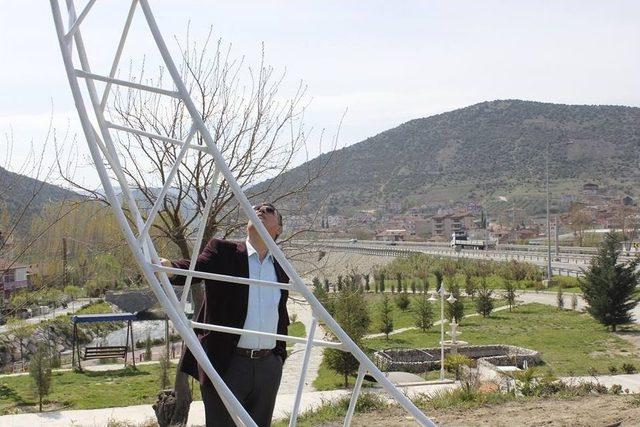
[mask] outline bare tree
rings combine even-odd
[[[52,227],[72,212],[82,200],[79,196],[67,190],[51,185],[55,169],[55,163],[49,163],[47,149],[54,136],[54,129],[50,118],[48,130],[43,140],[37,145],[31,144],[25,158],[17,162],[13,152],[14,137],[11,131],[4,134],[4,151],[0,153],[0,263],[3,270],[10,270],[18,263],[25,262],[27,257],[34,256],[30,252]],[[19,305],[11,304],[11,309],[4,309],[4,313],[8,316],[14,315],[17,310],[33,302],[37,297],[37,292],[45,288],[41,287],[36,289],[31,289],[28,297]],[[51,208],[46,221],[40,221],[37,227],[32,227],[32,218],[40,215],[46,205]],[[51,205],[52,199],[58,202]],[[0,301],[3,306],[5,301]]]
[[[250,190],[250,198],[262,201],[267,196],[272,203],[283,202],[301,193],[324,171],[330,159],[308,171],[307,179],[290,188],[277,178],[290,168],[298,153],[306,148],[307,136],[303,122],[305,106],[305,87],[301,82],[290,97],[283,97],[281,88],[285,73],[277,75],[273,68],[265,64],[263,48],[258,66],[246,66],[244,59],[233,59],[230,48],[219,41],[212,43],[211,31],[202,45],[191,43],[187,32],[186,43],[180,47],[182,58],[179,68],[182,78],[215,142],[240,186]],[[191,119],[183,101],[154,93],[114,89],[107,111],[112,123],[139,131],[112,133],[114,145],[124,174],[144,217],[156,202],[161,188],[170,182],[170,189],[161,201],[161,207],[152,227],[156,235],[176,246],[180,257],[189,258],[194,249],[190,243],[202,217],[210,191],[214,192],[211,212],[206,219],[204,242],[215,235],[229,236],[247,224],[226,181],[214,182],[216,178],[214,160],[208,153],[202,136],[196,133],[190,143],[195,148],[181,154],[181,145],[167,140],[185,141],[191,133]],[[161,393],[154,407],[160,425],[186,425],[191,397],[186,375],[177,371],[174,390]],[[81,186],[69,171],[70,163],[59,160],[59,170],[68,183],[90,194],[96,199],[107,203],[103,193]],[[129,79],[161,87],[166,77],[161,69],[156,77],[148,78],[143,63],[135,73],[130,68]],[[173,181],[169,182],[171,170],[176,162],[180,164]],[[162,140],[146,137],[144,132],[164,136]],[[199,293],[195,288],[195,307],[199,306]],[[257,187],[253,185],[266,179],[268,184]],[[132,212],[128,209],[127,214],[132,219]]]
[[[591,217],[588,213],[583,210],[583,206],[579,204],[573,204],[570,209],[569,214],[569,228],[573,231],[576,236],[578,240],[578,246],[582,246],[584,237],[584,231],[592,225],[593,221]]]

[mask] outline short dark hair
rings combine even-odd
[[[258,205],[255,205],[254,208],[257,206],[258,207],[267,206],[273,208],[277,216],[278,222],[278,223],[281,227],[283,224],[283,218],[280,212],[279,211],[272,203],[268,202],[263,202]]]

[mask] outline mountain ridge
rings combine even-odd
[[[544,179],[547,141],[549,145],[549,170],[554,191],[578,192],[583,182],[592,181],[615,188],[624,193],[635,193],[640,178],[637,163],[640,158],[640,108],[614,105],[578,105],[512,100],[488,101],[422,118],[413,119],[347,147],[317,157],[276,178],[286,190],[328,161],[331,171],[310,185],[304,200],[314,206],[324,201],[345,212],[357,209],[374,208],[378,202],[401,201],[405,207],[437,200],[445,202],[468,201],[490,202],[500,192],[515,198],[537,200],[540,196],[539,188]],[[271,180],[260,184],[258,188],[271,184]]]

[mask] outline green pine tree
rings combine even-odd
[[[503,295],[509,306],[509,311],[512,311],[512,309],[516,304],[517,295],[516,293],[517,287],[514,281],[509,280],[505,280],[504,284],[505,290],[504,295]]]
[[[416,326],[424,332],[429,329],[433,326],[434,318],[434,312],[433,307],[431,303],[428,298],[428,294],[425,292],[418,297],[414,302],[413,312],[415,317]]]
[[[633,262],[626,264],[617,263],[621,252],[620,243],[620,237],[614,233],[608,233],[600,247],[598,254],[592,259],[590,267],[585,273],[585,278],[579,279],[579,285],[583,293],[584,298],[588,305],[587,310],[595,319],[615,332],[618,325],[626,324],[632,322],[632,310],[637,304],[639,300],[637,289],[640,273],[636,272],[640,259],[636,258]]]
[[[34,393],[38,399],[39,403],[39,412],[42,412],[42,407],[43,399],[50,391],[52,373],[50,359],[50,355],[48,350],[44,343],[39,343],[36,352],[29,361],[29,373],[33,381],[32,385]]]
[[[359,290],[353,290],[345,289],[337,293],[334,302],[334,318],[354,342],[359,345],[369,326],[370,320],[365,299],[363,293]],[[327,366],[340,374],[344,376],[344,382],[345,388],[348,387],[348,377],[357,371],[359,363],[351,353],[340,351],[342,350],[328,349],[324,351],[324,359]]]
[[[456,301],[452,303],[447,302],[446,309],[446,315],[448,320],[451,321],[455,318],[458,324],[464,316],[464,305],[461,299],[461,294],[459,286],[455,283],[452,283],[450,287],[450,292],[456,299]]]
[[[480,289],[478,291],[478,295],[476,301],[476,311],[484,317],[489,317],[494,307],[493,301],[492,297],[493,291],[487,287],[485,280],[483,279]]]
[[[380,315],[379,322],[379,331],[385,334],[387,340],[389,339],[389,335],[393,330],[393,319],[392,308],[389,299],[389,297],[385,294],[380,305],[379,311]]]

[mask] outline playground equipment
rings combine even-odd
[[[280,340],[305,343],[305,355],[289,426],[295,426],[311,350],[313,346],[331,347],[351,353],[361,363],[344,424],[349,426],[365,374],[372,376],[420,425],[433,426],[433,422],[396,388],[340,327],[305,285],[283,253],[267,232],[229,168],[194,103],[168,50],[147,0],[132,0],[108,76],[92,72],[80,29],[81,25],[91,11],[97,0],[89,0],[80,13],[76,13],[74,0],[66,0],[68,26],[64,26],[63,13],[57,0],[50,0],[57,35],[68,80],[85,137],[104,190],[126,240],[138,265],[173,324],[211,381],[237,425],[252,426],[256,425],[223,381],[212,365],[194,333],[193,328],[237,334],[266,335],[260,332],[192,322],[183,313],[192,278],[210,279],[244,285],[276,287],[298,293],[308,301],[314,316],[307,338],[288,337],[276,334],[266,334]],[[195,260],[201,248],[206,221],[212,205],[219,176],[226,181],[242,211],[253,223],[272,254],[290,278],[291,283],[286,284],[194,271]],[[216,171],[201,220],[189,270],[174,269],[157,265],[159,257],[149,235],[149,231],[187,150],[200,150],[211,156],[215,163]],[[192,121],[191,128],[185,140],[178,140],[138,130],[111,122],[106,107],[111,89],[114,85],[176,98],[184,103]],[[181,147],[176,161],[153,207],[146,213],[139,207],[123,171],[121,161],[115,148],[111,131],[135,133],[146,138],[158,140]],[[170,90],[114,78],[136,9],[141,9],[148,28],[175,88]],[[167,273],[186,276],[186,284],[180,301],[168,280]],[[322,321],[337,338],[338,343],[315,339],[317,321]],[[111,181],[110,172],[114,175],[123,194],[123,200],[117,195]],[[205,147],[189,143],[197,133],[205,141]],[[132,216],[135,226],[131,225],[124,213],[124,205]],[[96,82],[106,83],[103,93],[98,93]],[[86,93],[81,89],[80,79],[86,83]]]

